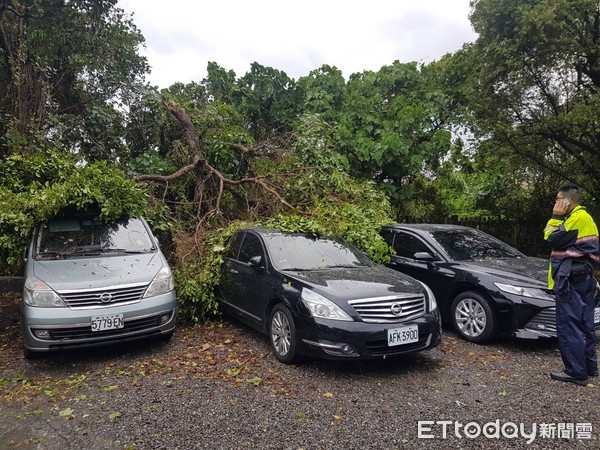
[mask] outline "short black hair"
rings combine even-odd
[[[579,186],[573,183],[567,183],[559,187],[558,191],[563,193],[572,200],[574,204],[579,204],[581,199],[581,194]]]

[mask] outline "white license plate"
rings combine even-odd
[[[388,329],[387,333],[388,339],[388,346],[394,346],[417,342],[419,338],[419,334],[418,325],[411,325],[392,329]]]
[[[600,323],[600,307],[596,307],[594,311],[594,323]]]
[[[97,316],[91,318],[91,327],[93,332],[124,328],[124,323],[123,314],[113,314],[115,315]]]

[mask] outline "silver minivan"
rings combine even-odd
[[[25,357],[33,357],[47,351],[87,347],[155,336],[170,338],[176,327],[176,303],[173,278],[169,265],[144,218],[125,218],[109,223],[97,221],[90,215],[80,214],[54,218],[36,228],[26,254],[26,267],[21,316]]]

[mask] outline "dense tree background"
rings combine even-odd
[[[167,249],[174,264],[182,313],[191,320],[202,320],[216,310],[212,288],[218,280],[218,267],[227,236],[245,223],[260,223],[284,229],[340,234],[379,260],[385,259],[386,247],[377,233],[378,225],[397,220],[483,219],[517,230],[518,224],[543,222],[558,184],[570,180],[584,187],[586,202],[595,215],[600,211],[600,128],[600,9],[597,0],[473,0],[470,21],[479,35],[477,41],[430,64],[394,61],[376,71],[346,74],[326,64],[295,80],[280,70],[254,63],[243,76],[210,61],[205,79],[185,84],[178,83],[160,92],[143,82],[149,66],[138,50],[145,40],[130,18],[116,7],[116,0],[0,0],[0,261],[6,273],[19,272],[20,250],[34,224],[70,205],[99,207],[102,217],[110,219],[124,213],[145,213],[156,230],[170,237]]]

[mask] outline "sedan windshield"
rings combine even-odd
[[[485,233],[475,229],[461,229],[455,230],[435,231],[431,233],[433,237],[447,253],[451,259],[458,261],[488,259],[507,258],[524,257],[522,253],[499,240]]]
[[[336,240],[312,237],[304,235],[276,235],[265,236],[265,240],[273,265],[280,270],[311,270],[337,268],[349,268],[369,266],[372,264],[368,257],[345,243]]]
[[[142,221],[134,218],[121,220],[115,223],[98,222],[90,219],[74,218],[54,219],[40,229],[37,237],[34,255],[41,257],[63,257],[105,254],[134,253],[144,253],[154,250],[152,241]]]

